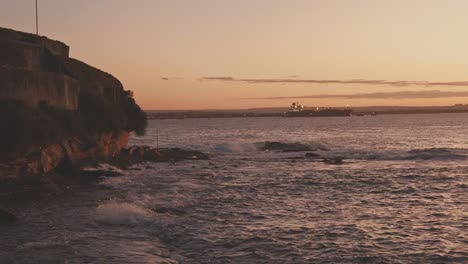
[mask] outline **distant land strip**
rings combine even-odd
[[[236,109],[226,110],[150,110],[146,111],[149,119],[175,119],[198,118],[229,118],[262,117],[282,117],[287,108],[275,107],[269,108]],[[375,114],[380,115],[407,114],[435,114],[468,113],[468,104],[457,104],[452,106],[425,106],[421,107],[413,106],[379,106],[357,107],[351,107],[353,114],[358,116]],[[312,107],[306,107],[306,109],[312,109]],[[325,119],[330,117],[321,117]],[[343,119],[348,117],[339,117]]]

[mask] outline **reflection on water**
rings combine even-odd
[[[120,262],[143,263],[373,263],[459,263],[468,261],[468,157],[468,114],[385,116],[356,118],[279,118],[172,120],[152,121],[147,137],[131,139],[131,144],[155,145],[157,134],[159,146],[168,147],[189,147],[217,154],[212,160],[142,166],[122,177],[103,179],[93,186],[22,205],[20,212],[21,223],[15,226],[1,227],[0,260],[22,263],[50,263],[67,261],[71,263],[113,263]],[[258,145],[265,141],[298,142],[310,146],[314,153],[326,158],[345,157],[343,165],[322,164],[321,159],[304,159],[305,152],[261,151]]]

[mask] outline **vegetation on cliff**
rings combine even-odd
[[[0,119],[4,125],[0,131],[0,156],[5,157],[11,157],[25,154],[30,151],[42,146],[54,143],[58,143],[63,139],[77,136],[86,138],[91,137],[101,132],[120,131],[125,130],[130,132],[133,131],[139,135],[143,135],[147,124],[146,114],[140,108],[136,103],[134,99],[123,94],[117,103],[112,103],[102,98],[85,94],[81,94],[79,100],[79,107],[77,111],[69,111],[49,108],[33,109],[26,106],[21,101],[4,101],[0,102]]]
[[[79,100],[79,107],[78,112],[80,116],[81,120],[88,132],[113,131],[124,130],[129,131],[133,131],[138,135],[144,135],[147,124],[147,119],[146,114],[137,104],[134,99],[128,96],[124,93],[116,103],[112,103],[103,99],[102,98],[87,94],[80,95]]]

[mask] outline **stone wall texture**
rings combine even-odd
[[[48,107],[67,110],[76,110],[78,107],[78,100],[80,89],[80,83],[66,72],[62,62],[63,59],[67,59],[69,54],[69,47],[61,42],[50,40],[44,37],[34,35],[0,28],[0,100],[10,100],[21,101],[31,108]]]
[[[12,69],[0,69],[0,78],[1,82],[0,89],[0,99],[9,100],[20,100],[30,107],[34,108],[43,107],[50,107],[58,109],[73,110],[78,108],[78,97],[80,89],[80,85],[78,81],[68,76],[51,72],[42,72]]]
[[[78,60],[69,58],[69,48],[66,44],[40,36],[8,29],[0,28],[0,100],[21,100],[29,106],[35,108],[48,105],[55,108],[70,110],[76,110],[78,106],[78,99],[81,92],[104,98],[113,102],[117,101],[123,90],[122,84],[113,76]]]
[[[40,45],[31,43],[5,39],[0,39],[0,67],[1,67],[30,70],[33,71],[40,71],[43,59],[43,51]]]

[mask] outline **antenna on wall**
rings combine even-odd
[[[36,6],[36,35],[39,35],[39,27],[38,12],[38,0],[36,0],[35,3],[36,3],[35,8]]]

